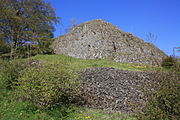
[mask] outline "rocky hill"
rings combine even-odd
[[[160,65],[163,58],[167,55],[158,48],[151,44],[146,42],[130,33],[122,31],[117,27],[112,24],[107,22],[100,19],[96,19],[98,20],[95,20],[83,23],[73,28],[72,28],[70,32],[64,35],[57,38],[51,46],[56,54],[63,54],[74,57],[78,58],[89,59],[104,58],[108,58],[113,60],[117,62],[124,62],[129,63],[159,65]]]

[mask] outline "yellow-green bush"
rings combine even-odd
[[[22,70],[26,68],[26,65],[21,62],[16,61],[12,61],[0,60],[0,81],[2,85],[3,83],[3,87],[7,88],[8,89],[12,89],[14,85],[15,82],[17,82],[17,80]]]
[[[171,72],[160,72],[157,74],[156,81],[153,83],[152,83],[155,89],[151,91],[149,90],[147,95],[148,101],[145,108],[138,116],[139,119],[142,120],[179,120],[180,116],[180,75],[178,70],[179,70],[180,66],[176,65],[172,70],[171,68]]]
[[[17,94],[19,94],[22,100],[23,99],[28,100],[35,104],[37,106],[43,109],[49,108],[55,106],[59,104],[71,103],[72,102],[76,99],[80,92],[79,89],[80,81],[78,80],[78,76],[70,70],[69,70],[65,68],[67,66],[59,65],[45,65],[43,66],[36,67],[30,68],[25,70],[19,78],[17,84],[18,82],[18,86],[16,88]]]

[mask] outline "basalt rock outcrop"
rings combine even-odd
[[[141,39],[137,37],[130,33],[122,31],[117,27],[112,24],[107,22],[100,19],[96,19],[98,20],[95,20],[83,23],[71,29],[70,32],[57,38],[51,46],[56,54],[63,54],[77,58],[89,59],[104,58],[108,58],[113,60],[117,62],[124,62],[129,63],[159,65],[160,65],[163,58],[166,57],[166,54],[156,47],[150,43],[145,42]]]

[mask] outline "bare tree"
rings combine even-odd
[[[174,47],[173,50],[173,57],[177,57],[176,53],[179,52],[180,52],[180,47]]]
[[[153,32],[148,32],[146,35],[146,40],[151,43],[155,43],[158,37],[157,35],[152,33]]]
[[[76,18],[72,18],[70,22],[71,28],[72,28],[76,26],[77,26],[77,19]]]
[[[66,34],[67,33],[71,30],[76,26],[77,26],[77,19],[76,18],[72,18],[70,21],[70,27],[65,29]]]

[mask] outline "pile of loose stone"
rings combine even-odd
[[[82,86],[83,94],[83,98],[85,101],[85,106],[96,108],[108,109],[129,113],[135,112],[138,108],[142,108],[142,107],[146,100],[146,98],[143,91],[144,88],[151,89],[153,88],[151,83],[153,82],[156,74],[155,72],[148,72],[130,71],[126,71],[113,68],[89,68],[91,69],[87,69],[80,73],[81,78],[85,81],[84,82]]]

